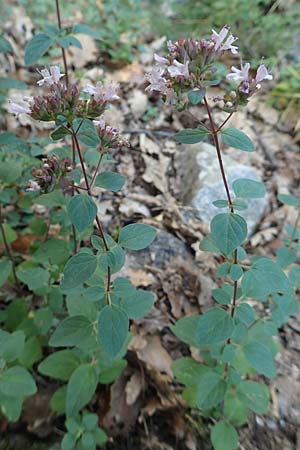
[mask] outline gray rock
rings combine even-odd
[[[226,212],[226,209],[221,209],[216,207],[211,203],[216,200],[226,199],[226,197],[215,149],[212,145],[205,143],[189,145],[181,150],[176,162],[178,173],[181,179],[181,199],[186,208],[182,214],[187,222],[191,219],[197,219],[209,223],[215,215],[222,212]],[[230,191],[234,198],[233,192],[231,188],[233,181],[240,178],[246,178],[260,181],[260,177],[257,171],[252,167],[239,163],[229,156],[223,154],[223,161],[228,182],[230,187]],[[268,202],[266,197],[257,199],[247,199],[248,209],[236,212],[244,217],[247,222],[249,234],[253,232],[263,216]]]

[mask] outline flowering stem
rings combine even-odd
[[[1,205],[0,203],[0,227],[2,238],[7,255],[11,261],[12,263],[12,270],[14,279],[17,286],[20,287],[19,281],[16,274],[16,264],[14,256],[10,246],[7,239],[3,225],[3,221]]]
[[[211,128],[211,132],[213,136],[214,141],[217,153],[218,160],[223,182],[227,197],[230,209],[232,213],[234,212],[233,207],[233,205],[231,197],[227,180],[223,163],[221,151],[218,136],[218,130],[215,126],[207,99],[204,96],[204,101],[205,105],[208,115]]]
[[[211,132],[213,136],[219,164],[224,186],[229,204],[230,212],[234,214],[234,209],[232,200],[226,175],[222,158],[222,155],[219,141],[218,134],[220,127],[216,128],[208,102],[205,95],[204,102],[208,115],[211,128]],[[232,301],[231,304],[231,317],[234,317],[235,310],[236,306],[237,296],[237,292],[238,282],[234,281],[233,289],[234,288]],[[235,249],[234,254],[234,264],[238,264],[237,249]],[[225,122],[220,126],[222,127],[225,123],[231,116],[229,116]]]
[[[80,147],[76,134],[76,133],[72,127],[72,135],[74,139],[74,141],[78,154],[80,161],[82,171],[85,182],[86,188],[88,195],[92,197],[91,186],[88,179],[86,170],[83,156]],[[109,252],[109,247],[100,221],[98,217],[98,215],[97,214],[95,219],[99,233],[104,245],[105,251]],[[110,290],[111,278],[111,270],[109,266],[107,268],[107,292],[111,291]]]
[[[61,47],[64,66],[65,75],[66,87],[68,87],[69,83],[68,69],[67,64],[65,48]],[[58,27],[60,30],[62,27],[60,11],[59,0],[55,0],[56,4],[56,13],[57,17]]]
[[[232,117],[233,113],[234,112],[231,112],[221,125],[218,127],[217,132],[219,132],[230,119]]]
[[[72,137],[72,166],[73,170],[74,170],[76,166],[75,157],[76,156],[75,149],[75,142],[73,136]],[[77,239],[75,226],[72,223],[72,230],[74,245],[74,254],[76,254],[78,250],[77,245]],[[74,196],[75,193],[75,189],[74,182],[72,182],[71,196]]]
[[[91,181],[90,186],[92,188],[94,182],[98,172],[100,166],[104,155],[104,153],[101,153],[99,160],[94,173]]]

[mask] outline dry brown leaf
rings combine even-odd
[[[135,372],[131,377],[127,384],[126,385],[125,389],[126,395],[126,401],[128,405],[131,405],[135,403],[141,392],[143,387],[143,382],[141,374],[139,372]]]
[[[146,167],[146,169],[142,177],[147,183],[153,183],[158,190],[163,193],[168,193],[168,182],[166,174],[168,167],[170,163],[170,159],[162,154],[159,155],[159,161],[147,155],[142,154]]]
[[[168,374],[170,377],[174,377],[171,369],[172,359],[166,349],[162,345],[159,336],[154,336],[148,336],[144,338],[145,343],[144,347],[137,350],[137,354],[140,360],[144,362],[149,370],[153,370]]]

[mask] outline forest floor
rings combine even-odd
[[[134,322],[131,327],[134,337],[130,345],[127,368],[113,384],[99,388],[92,404],[110,438],[107,450],[210,450],[208,421],[186,406],[180,396],[181,388],[174,379],[171,368],[172,359],[195,352],[172,335],[169,326],[186,314],[202,312],[212,305],[211,290],[218,282],[216,276],[217,260],[215,255],[199,251],[198,241],[208,232],[208,223],[191,218],[186,220],[184,212],[190,209],[183,201],[182,192],[189,179],[182,169],[190,149],[174,143],[172,135],[184,125],[196,126],[186,115],[163,105],[156,97],[148,98],[144,91],[143,76],[151,65],[154,51],[159,53],[164,43],[162,39],[149,43],[146,51],[133,64],[114,70],[99,63],[99,55],[92,39],[86,36],[79,36],[84,48],[69,52],[68,59],[70,67],[85,72],[84,79],[93,82],[101,76],[119,83],[121,90],[121,102],[106,112],[106,119],[114,126],[118,127],[130,141],[131,147],[116,154],[117,170],[126,176],[128,181],[124,189],[116,195],[102,194],[99,203],[103,223],[108,230],[129,220],[142,221],[153,225],[159,230],[158,237],[149,249],[129,256],[122,274],[130,276],[135,285],[153,291],[157,296],[157,301],[147,317]],[[242,162],[256,168],[267,188],[268,201],[262,217],[255,227],[247,243],[247,250],[251,253],[273,256],[280,245],[284,224],[294,222],[292,209],[278,203],[276,194],[291,192],[297,188],[300,170],[300,135],[294,131],[294,117],[283,117],[267,104],[268,92],[263,92],[251,100],[247,108],[232,118],[231,125],[238,125],[251,136],[256,146],[256,152],[242,156]],[[270,383],[271,407],[268,416],[252,416],[248,425],[240,430],[240,450],[300,450],[300,318],[294,317],[280,330],[281,350],[277,357],[278,377]],[[57,449],[60,438],[59,431],[62,427],[62,418],[54,416],[49,407],[50,398],[57,385],[54,381],[52,385],[41,385],[38,394],[28,399],[20,422],[13,424],[0,440],[0,450]],[[28,91],[11,91],[8,96],[14,100],[34,92],[37,74],[26,69],[23,64],[23,37],[17,34],[21,27],[20,23],[11,25],[12,40],[17,57],[7,62],[7,69],[14,77],[28,82]],[[7,130],[25,138],[35,135],[47,136],[49,129],[25,116],[18,119],[6,113],[3,122]],[[216,104],[214,109],[215,117],[219,119],[222,115]],[[30,19],[25,16],[20,18],[27,27]],[[197,114],[205,120],[205,116],[200,109]],[[241,155],[231,157],[241,162]],[[51,63],[60,63],[59,58]]]

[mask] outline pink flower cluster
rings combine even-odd
[[[60,80],[65,76],[60,71],[59,66],[51,66],[49,70],[45,68],[38,72],[43,78],[37,82],[38,86],[48,86],[49,92],[43,95],[30,98],[25,96],[23,103],[9,103],[8,111],[17,115],[23,113],[31,115],[31,117],[37,120],[48,121],[56,120],[58,116],[64,116],[70,124],[74,118],[86,118],[93,119],[103,113],[109,103],[119,99],[117,92],[117,88],[111,84],[106,87],[99,81],[95,86],[88,84],[83,91],[91,95],[90,99],[80,98],[80,94],[77,84],[71,84],[67,86]]]
[[[55,155],[42,159],[44,163],[42,167],[37,167],[32,169],[32,174],[35,180],[29,180],[27,184],[27,191],[46,193],[53,191],[57,185],[65,192],[66,192],[70,189],[72,182],[68,177],[68,175],[72,170],[71,162],[67,157],[61,160]]]
[[[96,129],[101,141],[101,145],[102,149],[113,148],[129,147],[129,143],[127,140],[120,136],[118,128],[110,127],[112,126],[107,125],[102,115],[97,120],[93,120],[93,122],[96,127]]]
[[[191,39],[182,39],[175,42],[169,41],[167,44],[169,52],[168,57],[162,57],[158,55],[153,55],[156,63],[151,72],[147,74],[145,78],[148,85],[145,91],[154,92],[160,92],[167,104],[176,104],[179,99],[179,91],[193,88],[199,85],[203,77],[204,73],[212,69],[212,64],[216,59],[227,51],[237,55],[237,47],[232,44],[238,39],[231,34],[228,27],[224,26],[218,34],[214,29],[210,40],[203,39],[199,40]]]
[[[234,55],[238,55],[238,47],[234,44],[237,39],[230,32],[229,27],[224,26],[219,33],[213,30],[210,40],[203,39],[199,40],[191,39],[182,39],[175,42],[169,41],[167,44],[169,52],[165,58],[155,54],[154,57],[156,64],[150,73],[146,74],[145,79],[147,84],[146,91],[151,92],[159,92],[166,104],[177,104],[178,109],[183,109],[187,107],[183,94],[188,91],[196,88],[200,89],[205,86],[205,82],[209,83],[214,72],[214,62],[228,50]],[[239,104],[243,104],[256,90],[260,88],[260,83],[264,80],[271,80],[272,76],[268,71],[265,65],[261,63],[254,77],[250,69],[250,63],[241,64],[241,69],[232,66],[232,72],[225,77],[230,81],[238,82],[237,90],[215,100],[223,100],[226,107],[235,107]]]

